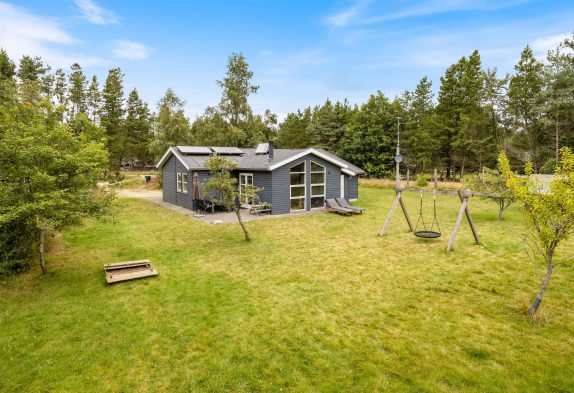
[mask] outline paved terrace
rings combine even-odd
[[[168,209],[174,211],[187,215],[204,222],[213,224],[232,223],[237,223],[237,218],[235,212],[217,212],[213,214],[199,214],[195,211],[190,210],[182,207],[167,203],[162,200],[162,190],[135,190],[123,189],[119,191],[119,197],[130,198],[134,198],[143,199]],[[323,209],[318,210],[298,212],[297,213],[273,215],[267,214],[261,214],[259,215],[251,214],[246,210],[242,210],[242,218],[244,222],[268,219],[290,217],[326,213]]]

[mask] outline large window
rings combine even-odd
[[[182,191],[182,175],[181,173],[177,173],[177,191],[180,192]]]
[[[325,171],[325,167],[312,161],[311,162],[311,208],[323,208],[325,203],[325,190],[326,186],[325,181],[326,176]]]
[[[301,163],[290,168],[290,206],[291,210],[305,210],[306,188],[305,162],[301,162]]]

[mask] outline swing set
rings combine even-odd
[[[437,218],[436,205],[436,198],[437,194],[452,195],[458,195],[461,205],[454,228],[451,234],[447,248],[447,251],[451,251],[455,241],[464,215],[471,229],[476,245],[480,244],[479,236],[469,210],[468,209],[468,203],[471,196],[500,197],[501,194],[480,192],[455,190],[437,190],[438,181],[436,168],[434,171],[434,190],[405,189],[401,187],[400,180],[400,165],[403,160],[400,149],[400,132],[401,118],[397,117],[397,142],[395,159],[396,167],[396,183],[395,188],[396,196],[386,220],[379,234],[380,236],[384,235],[389,225],[398,204],[400,204],[410,231],[417,237],[424,239],[435,239],[442,236],[440,226]],[[403,192],[420,192],[420,204],[418,220],[414,228],[407,212],[405,204],[402,197]],[[429,228],[425,223],[423,216],[423,193],[433,193],[433,219]],[[421,223],[423,228],[418,230]]]
[[[480,244],[478,233],[470,212],[468,208],[469,200],[472,196],[479,196],[496,197],[500,194],[482,192],[455,190],[429,190],[407,189],[399,187],[395,187],[396,196],[386,220],[379,234],[382,237],[389,227],[391,220],[398,204],[400,205],[410,231],[417,237],[425,239],[435,239],[441,237],[442,235],[436,212],[436,200],[437,194],[446,195],[458,195],[461,204],[455,225],[451,234],[447,248],[447,251],[451,251],[454,245],[463,217],[465,216],[472,232],[476,245]],[[418,219],[414,227],[407,211],[405,203],[402,196],[404,192],[415,192],[420,193],[420,206]],[[425,223],[423,215],[423,193],[433,193],[433,219],[429,228]],[[422,223],[422,229],[418,228]]]

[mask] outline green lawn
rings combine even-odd
[[[344,217],[328,214],[248,222],[254,240],[247,244],[238,225],[209,225],[141,200],[120,200],[115,223],[88,222],[86,226],[69,231],[56,244],[48,260],[51,273],[44,278],[37,269],[14,278],[3,279],[0,294],[0,392],[48,392],[273,391],[396,391],[479,392],[574,391],[574,269],[557,268],[543,305],[544,319],[536,325],[522,314],[525,299],[532,298],[539,284],[534,268],[523,254],[522,218],[517,205],[511,209],[505,222],[496,222],[496,204],[474,198],[469,205],[485,245],[475,247],[467,225],[462,228],[453,254],[445,252],[448,234],[437,240],[423,241],[406,232],[406,223],[398,214],[387,237],[376,236],[394,199],[392,190],[361,187],[359,204],[368,208],[363,216]],[[102,269],[103,263],[149,257],[160,272],[159,277],[107,286]],[[438,209],[444,233],[451,230],[459,208],[457,197],[439,196]],[[418,194],[406,196],[413,217],[418,207]],[[428,197],[427,214],[433,208]]]

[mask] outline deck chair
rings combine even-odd
[[[353,210],[356,213],[362,213],[362,212],[367,209],[361,207],[350,205],[346,199],[342,198],[335,198],[336,201],[341,207]]]
[[[325,209],[329,212],[334,212],[339,214],[350,215],[354,214],[354,211],[343,207],[338,204],[335,199],[326,199],[325,204]]]

